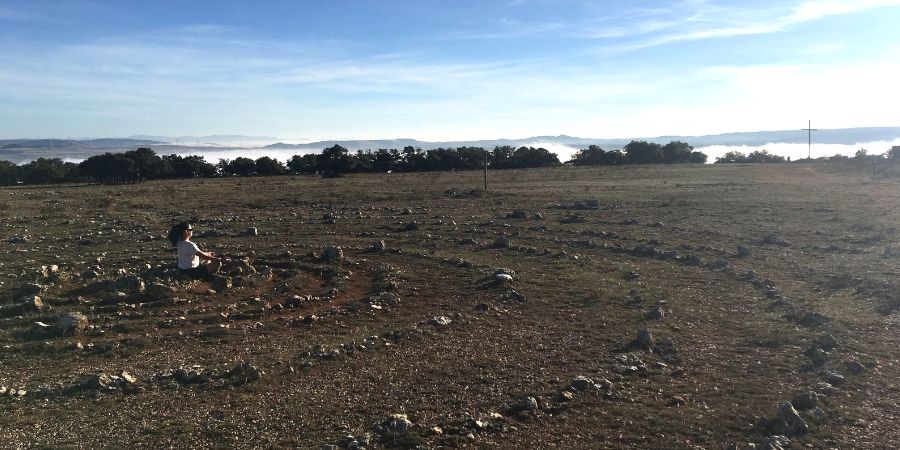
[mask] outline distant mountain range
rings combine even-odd
[[[698,148],[717,145],[759,147],[769,144],[785,143],[790,144],[806,143],[808,138],[807,131],[796,130],[741,132],[698,136],[668,136],[602,139],[567,136],[536,136],[523,139],[506,139],[433,142],[410,139],[358,140],[331,140],[297,144],[283,143],[276,137],[232,135],[186,136],[175,137],[138,135],[127,138],[73,139],[12,139],[0,140],[0,159],[20,163],[42,157],[81,160],[99,153],[125,151],[141,147],[151,147],[160,154],[210,154],[217,151],[237,151],[243,149],[253,149],[278,151],[291,150],[306,153],[315,152],[338,144],[351,150],[401,149],[408,146],[425,149],[442,148],[453,148],[467,146],[490,148],[497,146],[542,146],[546,147],[563,146],[572,149],[586,148],[590,145],[597,145],[606,150],[620,149],[632,140],[643,140],[663,144],[673,141],[684,141]],[[851,145],[900,139],[900,127],[866,127],[864,128],[824,129],[813,132],[813,144],[836,144]]]
[[[607,150],[620,149],[633,140],[642,140],[663,144],[673,141],[684,141],[696,147],[703,147],[715,145],[734,146],[762,146],[772,143],[806,143],[808,138],[807,132],[799,130],[740,132],[699,136],[670,136],[623,138],[586,138],[563,135],[555,136],[538,136],[522,139],[507,139],[460,141],[444,141],[436,142],[411,139],[363,140],[338,140],[320,141],[302,144],[289,144],[278,142],[261,148],[276,149],[318,150],[336,145],[340,145],[351,150],[391,148],[401,149],[407,146],[419,147],[425,149],[469,146],[489,148],[507,145],[515,147],[540,144],[545,145],[560,145],[577,148],[585,148],[591,145],[597,145]],[[867,128],[825,129],[813,132],[813,142],[819,144],[837,144],[852,145],[865,142],[888,141],[900,138],[900,127],[869,127]]]
[[[0,150],[45,148],[49,149],[51,148],[70,149],[74,148],[89,149],[117,149],[125,147],[158,145],[166,142],[155,140],[142,140],[126,138],[103,138],[99,139],[73,140],[69,139],[20,139],[0,140]]]
[[[187,145],[198,143],[205,144],[220,144],[247,142],[269,142],[281,140],[281,138],[266,136],[223,135],[191,136],[179,136],[175,137],[167,136],[135,135],[129,137],[130,139],[145,140],[152,140],[170,143],[174,143],[178,142]]]

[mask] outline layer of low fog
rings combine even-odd
[[[182,156],[195,155],[203,156],[207,162],[216,163],[221,159],[233,160],[238,157],[257,159],[264,156],[272,157],[284,163],[290,160],[292,156],[321,152],[321,149],[276,149],[256,148],[184,147],[157,150],[157,154],[177,154]],[[716,159],[732,151],[737,151],[747,155],[755,151],[764,149],[773,154],[788,157],[792,160],[807,158],[808,148],[807,144],[772,143],[762,146],[731,146],[719,145],[694,148],[708,155],[708,163],[714,163]],[[867,142],[852,145],[834,144],[812,144],[812,158],[837,155],[854,156],[858,150],[865,149],[869,155],[883,154],[895,146],[900,145],[900,138],[890,141]],[[581,149],[560,144],[535,141],[524,145],[532,147],[542,147],[557,155],[562,163],[569,160]],[[78,163],[84,159],[65,157],[63,161]],[[27,159],[15,163],[24,165],[32,160]],[[616,148],[603,148],[608,151]]]
[[[282,149],[266,149],[262,148],[240,149],[222,149],[208,150],[201,148],[193,148],[182,151],[173,152],[182,156],[194,154],[204,156],[207,161],[215,163],[220,159],[227,159],[232,160],[238,157],[244,157],[255,159],[264,156],[272,157],[282,162],[286,162],[294,155],[320,152],[320,150]],[[736,151],[747,154],[764,149],[773,154],[788,157],[792,160],[807,158],[808,148],[807,144],[772,143],[762,146],[726,146],[722,145],[699,147],[695,149],[704,153],[709,157],[708,162],[713,163],[716,159],[731,151]],[[851,156],[855,155],[858,150],[862,148],[867,150],[868,154],[882,154],[890,150],[892,146],[900,145],[900,138],[893,141],[885,141],[862,143],[852,145],[832,144],[812,144],[812,157],[832,156],[837,154]],[[574,154],[578,152],[579,148],[558,144],[542,142],[532,142],[524,145],[534,147],[542,147],[557,155],[562,162],[570,160]],[[613,147],[605,150],[615,150]]]

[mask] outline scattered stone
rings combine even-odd
[[[505,235],[498,235],[495,239],[493,246],[497,248],[504,248],[509,246],[509,240],[507,236]]]
[[[659,307],[654,308],[649,310],[645,313],[645,320],[660,320],[664,318],[665,314],[663,309]]]
[[[305,297],[298,295],[293,295],[284,301],[283,305],[287,308],[298,308],[302,306],[304,302]]]
[[[511,300],[522,303],[526,302],[526,297],[522,294],[515,290],[511,289],[508,293],[508,296]]]
[[[115,289],[122,291],[140,294],[144,293],[146,289],[146,283],[142,278],[135,276],[124,276],[115,281]]]
[[[560,223],[564,224],[568,224],[581,223],[586,222],[586,218],[583,215],[575,213],[577,214],[572,214],[561,219],[560,218]]]
[[[623,220],[622,224],[625,225],[636,225],[640,223],[640,222],[638,219],[634,218],[627,218]]]
[[[344,257],[343,249],[340,247],[331,246],[327,246],[323,252],[322,260],[327,263],[334,263],[341,262]]]
[[[233,279],[229,276],[215,276],[212,280],[211,285],[211,289],[217,292],[221,292],[228,289],[232,288],[233,284]]]
[[[128,384],[134,384],[137,382],[137,378],[132,375],[126,371],[122,371],[120,375],[121,378]]]
[[[747,257],[751,255],[751,252],[749,248],[742,245],[738,245],[737,248],[737,257],[742,258]]]
[[[570,388],[576,391],[585,391],[591,389],[596,388],[596,384],[594,380],[584,376],[576,376],[570,383]]]
[[[527,214],[525,211],[521,210],[515,210],[510,213],[508,213],[505,217],[509,219],[525,219],[527,218]]]
[[[829,384],[833,386],[839,386],[843,384],[845,380],[844,376],[836,372],[830,370],[824,370],[821,374],[825,381]]]
[[[885,247],[884,252],[883,254],[884,258],[892,258],[897,257],[899,252],[894,248],[892,247]]]
[[[827,418],[827,414],[820,406],[816,406],[807,411],[803,412],[803,416],[810,420],[814,422],[824,422]]]
[[[727,260],[723,259],[719,258],[721,259],[717,259],[711,263],[711,268],[714,270],[721,271],[730,268],[730,264]]]
[[[79,312],[72,312],[62,316],[58,319],[57,326],[63,335],[73,335],[88,328],[88,320],[86,316]]]
[[[532,220],[541,220],[543,219],[543,215],[539,213],[536,212],[531,215]]]
[[[759,445],[752,447],[758,450],[785,450],[791,446],[791,441],[786,436],[778,435],[774,435],[766,438],[761,441]]]
[[[43,310],[47,307],[39,296],[35,295],[26,296],[23,306],[26,311],[30,310],[34,310],[39,311]]]
[[[210,382],[211,375],[207,370],[188,370],[183,368],[179,368],[172,372],[173,378],[180,383],[187,384],[200,384]]]
[[[414,231],[419,230],[420,226],[418,222],[416,221],[412,221],[407,223],[406,223],[403,229],[405,231]]]
[[[813,346],[806,351],[806,355],[810,358],[813,365],[816,366],[821,366],[825,364],[829,359],[829,355],[826,351],[821,348],[817,346]]]
[[[397,432],[407,431],[406,430],[413,426],[413,424],[408,418],[407,414],[391,414],[385,424],[388,429]]]
[[[623,376],[633,374],[648,374],[649,369],[643,361],[635,354],[625,354],[616,356],[616,364],[612,366],[612,371]]]
[[[808,425],[798,412],[790,402],[785,402],[779,405],[777,418],[772,425],[770,431],[780,435],[794,436],[805,435],[808,431]]]
[[[802,411],[811,409],[818,405],[818,395],[813,391],[807,391],[796,394],[792,399],[791,402],[794,407]]]
[[[637,336],[634,343],[637,348],[647,349],[651,347],[654,343],[654,338],[650,330],[646,329],[640,329],[637,334]]]
[[[785,314],[785,319],[791,320],[803,326],[812,328],[824,326],[830,322],[829,318],[819,313],[807,311],[807,312]]]
[[[539,410],[539,406],[538,402],[536,398],[531,396],[527,396],[521,398],[516,404],[514,408],[517,412],[533,412]]]
[[[695,255],[686,255],[683,260],[684,264],[688,265],[689,266],[698,266],[702,265],[702,260],[699,256]]]
[[[759,243],[763,245],[768,245],[789,246],[793,244],[783,239],[774,233],[770,233],[765,235],[760,239]]]
[[[258,235],[258,231],[256,227],[249,227],[243,232],[243,236],[256,236]]]
[[[101,391],[102,390],[115,390],[123,387],[126,382],[123,378],[105,373],[99,373],[101,374],[94,375],[88,378],[83,385],[88,389]]]
[[[672,396],[669,401],[669,406],[675,407],[679,407],[684,405],[686,404],[686,400],[684,397],[675,395],[677,396]]]
[[[441,327],[449,325],[452,321],[449,317],[443,316],[437,316],[430,319],[429,323],[436,326]]]
[[[27,235],[14,235],[7,239],[7,243],[12,244],[18,244],[27,243],[30,241],[31,237]]]
[[[852,374],[857,375],[865,371],[865,366],[858,361],[854,360],[850,360],[845,362],[845,367],[848,372]]]
[[[128,300],[128,295],[125,293],[120,291],[110,292],[106,299],[106,302],[113,304],[125,302]]]
[[[838,389],[831,384],[826,382],[817,382],[812,388],[819,396],[820,398],[824,397],[826,398],[831,396],[837,393]]]
[[[504,285],[509,282],[513,281],[513,276],[503,273],[495,273],[494,278],[495,282],[500,285]]]
[[[826,334],[828,335],[824,335],[817,339],[816,344],[821,348],[827,351],[831,350],[838,347],[838,343],[835,337],[830,334]]]
[[[243,385],[258,381],[262,378],[263,372],[248,362],[245,361],[238,364],[228,371],[225,376],[234,380],[235,384]]]
[[[385,241],[384,240],[380,240],[375,242],[370,246],[370,250],[374,252],[381,252],[385,251],[386,247]]]

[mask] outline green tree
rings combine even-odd
[[[598,146],[596,145],[591,145],[586,149],[581,149],[575,153],[570,161],[571,165],[580,166],[599,165],[606,164],[607,152]]]
[[[207,162],[202,156],[192,155],[182,157],[178,155],[173,154],[161,157],[167,165],[168,164],[171,170],[169,176],[179,178],[212,177],[218,173],[215,165]]]
[[[708,156],[700,151],[692,151],[689,160],[690,163],[697,164],[704,164],[707,162]]]
[[[511,146],[496,146],[489,156],[489,164],[492,168],[503,169],[509,167],[509,161],[516,149]]]
[[[372,172],[374,165],[375,156],[371,150],[367,149],[368,150],[357,150],[356,154],[352,156],[354,159],[353,170],[355,172]]]
[[[324,176],[331,177],[339,176],[340,174],[350,172],[354,167],[354,160],[347,149],[339,145],[334,146],[324,149],[318,160],[319,169],[324,172]]]
[[[256,165],[254,160],[244,157],[238,157],[224,165],[224,175],[229,176],[248,176],[253,175],[256,171]]]
[[[79,164],[78,167],[83,174],[94,182],[104,184],[131,183],[137,181],[137,172],[135,168],[134,160],[121,154],[104,153],[106,154],[96,155],[90,157]]]
[[[785,158],[781,156],[776,155],[769,153],[766,149],[762,149],[750,153],[745,161],[752,163],[770,163],[785,162]]]
[[[900,146],[894,146],[886,153],[886,157],[894,161],[900,161]]]
[[[745,154],[738,151],[731,151],[720,157],[716,159],[716,163],[743,163],[747,162],[747,157]]]
[[[405,146],[402,151],[403,162],[402,165],[402,169],[406,171],[417,171],[425,169],[425,160],[426,156],[422,149],[409,146]]]
[[[126,152],[122,155],[133,161],[136,181],[142,181],[146,179],[155,179],[167,177],[171,174],[171,166],[160,158],[151,148],[139,148],[138,149]]]
[[[8,186],[17,184],[18,180],[18,166],[12,162],[0,160],[0,185]]]
[[[379,172],[386,172],[396,170],[402,158],[399,152],[395,149],[380,149],[375,152],[373,161],[372,162],[372,170]]]
[[[255,168],[256,174],[263,176],[283,175],[288,171],[282,163],[275,159],[267,156],[259,157],[255,162]]]
[[[515,168],[529,168],[557,166],[561,164],[556,154],[551,153],[546,149],[542,148],[524,147],[524,146],[515,150],[509,161],[510,167]]]
[[[319,155],[312,153],[302,155],[293,155],[287,164],[288,170],[293,174],[310,173],[315,173],[320,170],[319,167]]]
[[[687,163],[691,161],[691,156],[694,148],[685,142],[677,141],[672,141],[661,148],[662,154],[662,162],[667,164],[680,163]]]
[[[629,163],[636,164],[652,164],[662,162],[662,146],[658,144],[644,141],[632,141],[624,147],[624,149]]]

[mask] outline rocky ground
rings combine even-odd
[[[2,255],[0,262],[0,447],[387,448],[890,448],[899,440],[898,348],[900,185],[859,176],[828,173],[804,165],[718,166],[527,170],[490,173],[489,191],[480,191],[481,173],[389,174],[328,179],[287,177],[158,182],[113,187],[83,186],[0,189]],[[163,234],[177,220],[192,220],[199,247],[232,257],[221,276],[200,284],[174,272],[174,253]]]

